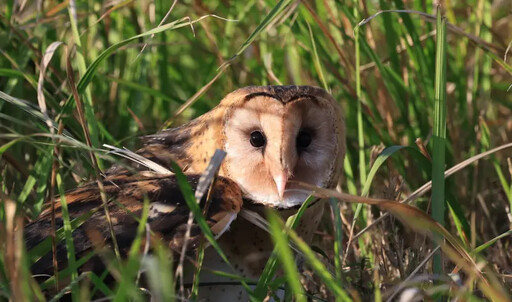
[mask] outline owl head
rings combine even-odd
[[[227,155],[222,168],[222,174],[238,183],[246,197],[257,203],[279,208],[289,208],[302,204],[310,193],[300,189],[299,181],[322,187],[332,187],[336,185],[341,172],[345,153],[345,130],[341,109],[331,95],[321,88],[306,86],[254,86],[236,90],[225,97],[218,106],[223,109],[221,145]]]

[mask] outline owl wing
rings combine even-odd
[[[154,134],[147,135],[140,138],[143,144],[135,153],[160,166],[172,171],[172,163],[176,163],[183,171],[187,171],[191,166],[195,166],[198,160],[197,155],[190,151],[194,141],[199,135],[192,135],[196,132],[201,132],[204,117],[200,117],[181,126],[174,128],[166,129]],[[147,167],[136,162],[130,161],[123,164],[118,164],[113,166],[106,171],[106,175],[113,175],[122,173],[126,173],[128,169],[135,169],[141,171],[148,170]]]
[[[114,232],[121,254],[126,256],[136,235],[145,199],[149,200],[149,212],[146,223],[151,231],[151,238],[165,242],[174,252],[180,252],[185,240],[189,210],[175,175],[162,176],[149,172],[139,172],[133,175],[125,174],[110,175],[102,182],[109,200],[108,205]],[[77,258],[86,255],[95,248],[112,243],[109,226],[103,209],[99,191],[96,183],[92,183],[68,192],[65,197],[68,208],[70,219],[85,220],[72,234]],[[213,186],[208,203],[204,197],[200,203],[204,216],[214,235],[218,237],[229,228],[230,223],[236,218],[242,203],[242,195],[238,186],[228,178],[218,177]],[[27,225],[25,229],[25,236],[28,251],[48,239],[51,234],[51,209],[46,209],[37,220]],[[51,251],[48,252],[32,265],[32,272],[52,274],[53,270]],[[187,246],[189,252],[196,249],[202,232],[194,220]],[[59,242],[57,249],[57,258],[61,269],[67,258],[65,243]],[[95,257],[84,266],[86,270],[94,270],[104,267],[100,259]],[[56,204],[56,229],[63,227],[62,213],[59,202]],[[197,187],[200,175],[186,175],[187,179],[193,189]]]

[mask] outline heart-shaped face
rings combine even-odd
[[[345,130],[340,108],[333,98],[322,89],[306,86],[268,86],[266,87],[248,87],[230,94],[218,105],[227,107],[224,117],[223,132],[223,149],[228,153],[223,168],[223,174],[238,183],[246,197],[257,203],[282,208],[288,208],[301,204],[310,193],[300,189],[299,181],[323,187],[330,187],[335,184],[342,168],[345,146]],[[236,100],[232,100],[232,95]]]

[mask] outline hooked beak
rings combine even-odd
[[[273,178],[275,183],[279,198],[281,201],[283,198],[284,194],[289,177],[289,171],[285,170],[273,175]]]

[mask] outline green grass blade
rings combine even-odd
[[[436,67],[435,88],[434,111],[434,125],[432,141],[433,141],[432,168],[432,215],[435,220],[442,225],[444,225],[445,205],[446,201],[445,196],[445,181],[444,177],[445,163],[446,133],[446,31],[446,21],[441,15],[440,9],[438,8],[437,16],[436,51]],[[434,273],[441,274],[443,271],[443,267],[440,252],[434,256]]]
[[[48,237],[29,251],[29,255],[30,263],[33,263],[37,261],[46,254],[52,249],[51,243],[51,239],[52,238]],[[96,212],[92,210],[70,221],[70,225],[72,232],[79,227],[85,222]],[[57,243],[65,239],[65,231],[63,227],[59,229],[55,233]]]
[[[342,280],[342,275],[343,271],[342,264],[343,254],[342,256],[343,231],[343,227],[341,217],[341,210],[339,206],[339,202],[334,198],[330,198],[329,201],[333,218],[332,221],[334,229],[334,247],[333,245],[334,254],[335,274],[337,279],[341,282]]]
[[[178,165],[172,162],[171,166],[177,178],[179,187],[190,210],[193,214],[194,218],[198,225],[201,229],[203,235],[217,252],[226,264],[234,271],[235,271],[233,267],[219,245],[210,229],[202,212],[197,202],[192,189],[185,176]],[[252,291],[247,284],[243,281],[240,281],[250,295]]]
[[[322,280],[326,286],[335,296],[340,301],[352,301],[346,292],[341,286],[339,282],[335,279],[324,265],[318,258],[314,252],[293,230],[289,230],[289,235],[291,240],[295,243],[297,247],[303,254],[305,258],[311,267],[318,275]]]
[[[493,245],[493,244],[499,240],[508,236],[512,235],[512,229],[511,229],[497,236],[474,249],[474,250],[471,252],[476,254],[479,253]]]
[[[300,282],[300,277],[295,262],[295,258],[288,244],[287,236],[283,231],[284,223],[275,211],[267,211],[267,218],[270,225],[270,229],[275,246],[277,249],[277,254],[283,268],[288,284],[295,299],[295,301],[307,301],[303,288]]]
[[[307,24],[310,36],[311,44],[312,44],[314,60],[314,64],[316,71],[324,89],[328,92],[330,90],[327,84],[322,68],[318,54],[314,36],[310,26],[308,22]]]
[[[83,76],[86,71],[86,66],[85,59],[82,53],[82,45],[77,25],[76,0],[71,0],[68,7],[68,11],[71,28],[75,45],[76,45],[76,53],[75,51],[76,60],[80,76]],[[92,146],[95,147],[99,147],[100,145],[99,131],[95,116],[91,92],[90,88],[86,88],[84,92],[84,98],[85,100],[84,105],[85,115],[91,138]],[[101,159],[97,158],[99,168],[103,171],[103,164]]]
[[[72,267],[67,267],[59,271],[58,278],[59,276],[59,282],[61,282],[61,280],[69,280],[70,276],[70,275],[74,273]],[[93,251],[87,254],[76,261],[76,267],[80,267],[86,263],[88,261],[94,256],[97,254]],[[54,275],[43,282],[40,286],[42,290],[50,288],[56,285],[55,276]]]
[[[166,94],[165,94],[158,90],[127,80],[105,76],[101,74],[97,74],[97,77],[103,80],[115,82],[130,89],[149,95],[159,98],[169,103],[176,103],[179,99],[176,97],[170,97]],[[165,92],[168,93],[170,92]]]
[[[274,248],[271,254],[259,279],[256,287],[254,291],[254,296],[256,300],[260,300],[265,298],[268,289],[267,287],[270,282],[274,279],[277,269],[277,263],[278,257],[277,248]],[[298,225],[302,216],[305,212],[311,203],[317,199],[313,196],[309,196],[304,202],[299,209],[296,214],[289,217],[286,223],[291,229],[295,229]]]
[[[402,146],[397,145],[388,147],[381,152],[376,159],[371,168],[365,183],[361,192],[361,196],[365,197],[369,196],[371,185],[378,171],[384,162],[394,154],[401,150],[405,150],[418,162],[423,171],[427,171],[431,170],[431,166],[428,160],[424,157],[422,153],[415,148],[407,146]],[[353,220],[351,227],[351,233],[349,234],[350,242],[352,238],[353,232],[362,208],[363,204],[359,203],[361,204],[357,204]],[[350,244],[347,245],[347,249],[350,248]]]
[[[0,68],[0,76],[7,77],[19,77],[23,78],[25,75],[24,73],[18,70],[6,68]]]
[[[145,233],[147,220],[149,212],[149,200],[144,197],[144,204],[134,240],[130,248],[126,265],[122,269],[121,280],[118,288],[117,289],[114,301],[126,301],[134,298],[133,295],[138,293],[138,287],[136,283],[136,278],[141,264],[140,260],[142,257],[141,251],[142,239]],[[145,244],[149,244],[150,241],[148,237]]]
[[[249,36],[236,52],[230,59],[219,67],[220,70],[227,64],[228,64],[245,51],[259,35],[268,27],[271,22],[275,20],[278,16],[292,1],[290,0],[280,0],[265,17],[252,33]]]
[[[169,286],[169,284],[173,284],[173,280],[172,255],[167,247],[159,243],[153,250],[154,252],[152,256],[146,258],[143,264],[147,271],[148,282],[150,290],[155,301],[171,301],[176,298],[173,286]]]
[[[62,179],[60,173],[56,173],[56,183],[59,191],[61,204],[61,209],[65,241],[66,248],[67,252],[68,266],[71,272],[70,276],[71,284],[71,289],[73,301],[78,301],[79,299],[77,295],[78,294],[77,285],[75,281],[78,277],[78,268],[75,256],[75,251],[73,239],[72,234],[72,230],[68,208],[65,196],[65,190],[63,186]]]
[[[91,292],[91,296],[93,296],[96,291],[96,290],[100,290],[105,296],[114,296],[114,292],[105,284],[104,279],[108,273],[108,270],[104,270],[106,271],[101,275],[103,276],[98,276],[94,273],[92,271],[89,275],[89,277],[91,281],[94,286],[93,290]]]
[[[354,29],[354,42],[355,64],[355,79],[357,103],[357,125],[358,145],[359,173],[360,183],[363,184],[366,182],[366,162],[364,148],[365,150],[362,106],[361,78],[360,63],[360,27],[356,26]],[[354,7],[354,18],[357,20],[359,17],[358,9],[359,1],[353,1]]]
[[[509,202],[511,214],[512,212],[512,179],[509,185],[508,182],[501,168],[500,161],[496,159],[496,157],[492,155],[492,160],[495,171],[499,181],[502,187]],[[481,132],[482,136],[481,139],[483,149],[488,150],[491,148],[491,135],[489,127],[484,119],[480,118],[479,123],[481,128]]]

